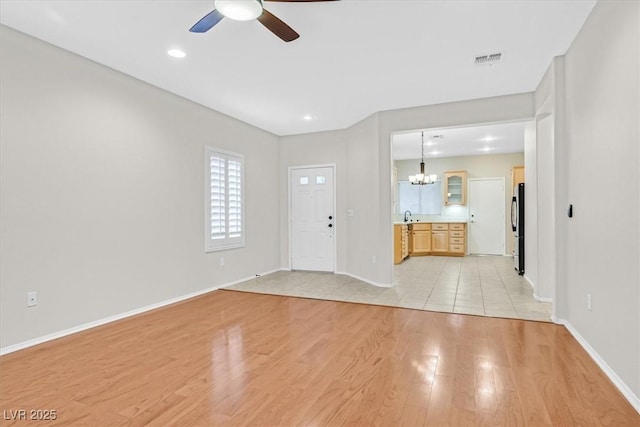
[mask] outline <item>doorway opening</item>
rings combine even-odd
[[[465,126],[417,129],[398,132],[391,134],[392,214],[394,233],[405,223],[409,226],[408,238],[409,256],[394,267],[394,283],[400,287],[411,281],[412,273],[417,281],[439,280],[433,266],[438,264],[423,262],[424,258],[437,257],[444,264],[450,277],[458,277],[457,289],[464,285],[465,269],[476,262],[471,255],[489,255],[494,259],[492,268],[500,270],[510,265],[512,271],[501,271],[500,275],[505,285],[518,284],[532,305],[538,302],[534,297],[532,285],[527,276],[519,276],[513,269],[513,252],[514,238],[510,219],[506,214],[510,209],[514,185],[525,180],[525,174],[535,180],[536,140],[535,123],[533,119],[524,121],[472,124]],[[449,228],[449,253],[412,253],[412,230],[416,222],[431,224],[432,240],[435,229],[440,240]],[[424,151],[424,173],[435,177],[440,184],[442,200],[424,202],[429,192],[413,189],[408,177],[421,171],[421,151]],[[406,195],[420,191],[419,203],[413,203],[415,210],[407,207]],[[453,176],[462,176],[463,185],[452,188]],[[463,258],[456,258],[452,248],[461,246]],[[415,271],[421,264],[429,265],[429,271]],[[421,226],[420,244],[429,226]],[[533,170],[526,173],[525,156]],[[463,223],[464,237],[460,237],[460,223]],[[532,274],[536,271],[537,264],[532,266]],[[531,193],[526,196],[534,198],[538,195]],[[429,213],[422,208],[431,207]],[[463,300],[469,300],[465,294]]]

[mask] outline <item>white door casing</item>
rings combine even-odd
[[[469,241],[469,254],[497,255],[504,255],[505,251],[505,178],[468,179],[469,227],[468,235]]]
[[[335,243],[334,182],[334,166],[323,166],[321,167],[312,167],[290,168],[290,194],[291,270],[301,270],[333,272],[335,267]]]

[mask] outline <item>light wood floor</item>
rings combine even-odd
[[[470,316],[389,307],[227,291],[217,291],[201,297],[1,357],[0,362],[0,408],[5,416],[18,409],[56,409],[57,420],[34,425],[176,425],[337,426],[341,425],[428,426],[460,425],[515,426],[588,426],[592,425],[639,426],[640,418],[564,327],[548,323]],[[1,425],[27,425],[2,419]]]

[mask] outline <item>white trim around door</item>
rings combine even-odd
[[[335,272],[337,259],[336,252],[336,240],[338,231],[336,213],[336,164],[320,164],[316,165],[288,166],[288,224],[289,246],[288,269],[293,270],[297,269],[301,270]],[[308,184],[312,190],[315,185],[317,191],[326,178],[326,183],[330,184],[328,189],[331,193],[328,199],[324,198],[325,206],[322,212],[315,212],[315,229],[316,239],[328,239],[324,242],[314,242],[318,247],[327,249],[329,259],[320,257],[314,260],[307,257],[303,261],[299,258],[294,259],[296,247],[296,239],[301,237],[293,235],[299,232],[294,225],[294,217],[296,209],[294,209],[294,187],[293,183],[294,175],[297,179],[308,178]],[[308,206],[317,206],[315,201]],[[311,199],[316,196],[308,194]],[[324,244],[329,243],[328,249]]]

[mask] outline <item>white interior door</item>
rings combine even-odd
[[[468,179],[469,209],[469,250],[470,254],[503,255],[505,251],[505,189],[504,178],[487,178],[483,179]]]
[[[335,225],[334,202],[334,170],[332,166],[326,167],[302,168],[291,169],[290,175],[291,227],[291,268],[295,270],[334,271],[334,247]]]

